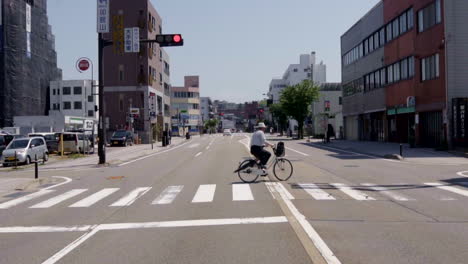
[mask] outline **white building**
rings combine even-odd
[[[164,129],[169,131],[171,127],[171,113],[170,109],[171,103],[171,93],[170,70],[170,63],[169,56],[165,50],[161,48],[162,60],[162,66],[163,72],[159,74],[161,74],[163,84],[164,92],[163,102],[160,104],[161,106],[158,105],[158,113],[164,115]]]
[[[213,118],[213,107],[212,102],[210,97],[200,97],[200,107],[202,119],[203,122],[205,122],[211,118],[212,116]]]
[[[97,81],[94,81],[94,87],[92,87],[91,80],[66,80],[62,81],[51,81],[49,94],[50,98],[50,110],[59,112],[66,116],[84,117],[98,119],[98,114],[95,110],[95,106],[98,106],[98,95]]]
[[[343,130],[342,99],[342,87],[341,83],[325,83],[320,86],[320,96],[318,100],[312,104],[312,126],[314,135],[325,135],[328,124],[331,124],[334,130],[336,138],[341,138],[343,135],[339,132]]]

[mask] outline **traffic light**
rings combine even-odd
[[[156,36],[155,42],[159,43],[160,47],[179,46],[183,46],[184,42],[182,37],[181,34],[162,34]]]

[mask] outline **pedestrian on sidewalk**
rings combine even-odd
[[[332,136],[335,137],[335,134],[333,126],[330,124],[328,124],[326,134],[326,143],[330,143],[330,139]]]

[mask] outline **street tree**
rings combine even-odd
[[[286,129],[288,121],[288,116],[284,110],[281,104],[277,103],[278,104],[273,104],[269,106],[269,109],[272,115],[274,120],[277,122],[279,131],[282,137],[283,134],[283,131]]]
[[[213,132],[215,132],[218,125],[218,120],[216,119],[210,119],[205,122],[205,128],[210,131]]]
[[[288,117],[295,119],[298,123],[298,135],[299,139],[303,139],[304,133],[304,122],[310,113],[310,108],[313,102],[319,98],[319,87],[311,82],[310,80],[304,80],[304,81],[296,85],[286,87],[282,92],[280,99],[281,107],[284,111]]]

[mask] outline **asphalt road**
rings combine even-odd
[[[373,158],[368,156],[325,148],[318,148],[302,143],[286,141],[287,157],[294,162],[294,176],[287,182],[277,183],[266,177],[253,184],[242,184],[233,171],[241,159],[248,156],[246,146],[248,138],[242,134],[231,137],[205,136],[168,151],[122,164],[116,167],[42,173],[68,178],[61,186],[48,186],[38,192],[18,194],[0,203],[0,263],[267,263],[468,263],[468,179],[455,173],[467,169],[459,166],[419,165]]]

